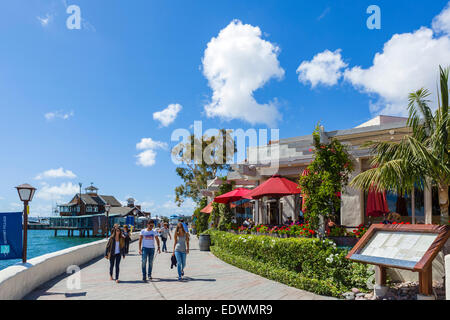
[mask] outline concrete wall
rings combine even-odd
[[[28,260],[26,264],[18,263],[5,269],[0,271],[0,300],[16,300],[21,299],[39,286],[52,279],[66,272],[67,268],[72,265],[77,265],[79,266],[99,257],[104,256],[107,239],[101,240],[73,247],[44,255]],[[138,240],[140,233],[136,232],[131,235],[132,241]]]
[[[351,186],[346,186],[343,190],[341,194],[341,225],[353,227],[357,226],[363,223],[364,215],[363,200],[361,191],[350,187]],[[361,162],[358,158],[358,160],[354,161],[354,170],[350,176],[349,181],[350,181],[357,175],[361,172]]]
[[[295,222],[297,219],[298,213],[296,213],[296,200],[295,202],[296,196],[294,195],[290,195],[292,196],[286,196],[282,198],[281,197],[280,203],[283,203],[283,210],[281,218],[281,223],[284,223],[290,216]]]

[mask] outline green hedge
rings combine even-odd
[[[214,231],[207,231],[211,236],[213,246],[210,250],[223,260],[238,267],[277,281],[311,292],[338,297],[342,293],[354,287],[367,292],[367,282],[373,273],[366,265],[349,261],[345,257],[347,250],[337,248],[333,241],[310,238],[277,238],[265,236],[245,235],[237,235],[226,232]]]

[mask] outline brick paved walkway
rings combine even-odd
[[[222,299],[226,300],[247,299],[251,300],[280,299],[299,299],[304,300],[333,299],[290,287],[264,278],[232,266],[216,258],[212,253],[199,251],[197,237],[191,236],[191,250],[187,257],[187,265],[185,271],[185,281],[178,282],[176,268],[170,269],[170,253],[156,254],[153,269],[153,280],[146,283],[142,282],[141,267],[141,258],[137,251],[138,240],[130,245],[130,254],[121,262],[120,283],[109,280],[109,261],[105,259],[98,259],[82,267],[81,272],[81,290],[68,290],[67,285],[68,275],[62,275],[43,285],[28,295],[25,299],[82,299],[109,300],[113,299],[124,300],[128,299],[175,300],[187,300],[194,299],[205,300]],[[173,242],[169,240],[167,245],[170,251],[173,247]]]

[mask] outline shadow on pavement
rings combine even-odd
[[[141,280],[131,280],[127,281],[123,280],[120,280],[119,284],[138,284],[138,283],[140,284],[145,283]]]
[[[75,297],[86,296],[87,292],[81,292],[79,293],[65,293],[65,297],[68,298]]]
[[[153,278],[152,282],[184,282],[197,281],[214,282],[217,280],[215,279],[206,279],[196,278],[184,277],[181,281],[176,278]]]

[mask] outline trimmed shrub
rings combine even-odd
[[[336,296],[355,287],[363,291],[367,291],[367,283],[373,272],[366,265],[353,262],[345,258],[347,250],[338,248],[333,241],[314,238],[275,238],[267,236],[243,235],[236,235],[225,232],[215,231],[207,231],[211,236],[213,253],[217,253],[219,258],[223,257],[225,261],[247,270],[261,275],[269,278],[286,284],[293,283],[295,287],[316,293]],[[283,272],[287,275],[282,276]]]
[[[257,274],[261,276],[296,288],[323,295],[339,297],[341,292],[339,290],[334,284],[328,280],[324,280],[310,279],[302,276],[301,274],[273,266],[269,264],[255,261],[239,256],[233,255],[218,247],[216,246],[211,247],[211,252],[220,259],[230,264],[247,271]]]

